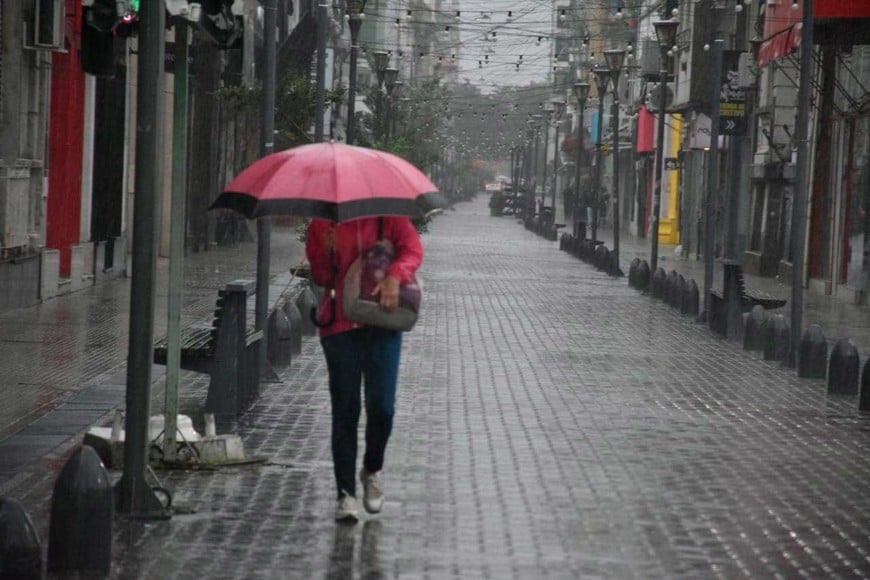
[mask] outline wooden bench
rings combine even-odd
[[[180,340],[180,368],[210,374],[210,382],[205,408],[206,412],[218,415],[238,415],[258,394],[260,373],[259,362],[259,344],[264,334],[248,326],[247,304],[249,295],[254,292],[255,282],[251,280],[235,280],[219,291],[213,316],[210,325],[194,325],[182,329]],[[165,365],[167,360],[167,337],[155,343],[153,351],[153,363]]]
[[[721,292],[715,289],[710,289],[709,324],[712,330],[723,336],[727,336],[729,326],[736,328],[738,322],[736,318],[742,313],[751,311],[757,305],[767,310],[784,307],[787,301],[762,292],[754,291],[750,292],[746,289],[741,261],[723,259],[718,261],[723,264],[723,287]],[[733,305],[729,313],[729,304]]]

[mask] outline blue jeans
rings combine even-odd
[[[365,435],[366,445],[362,466],[369,472],[379,472],[383,466],[385,450],[392,429],[402,337],[401,332],[373,327],[365,327],[329,336],[321,339],[328,368],[332,413],[331,445],[334,465],[334,471],[339,498],[343,492],[355,496],[355,473],[357,449],[357,432],[361,409],[361,385],[364,385],[367,422]]]

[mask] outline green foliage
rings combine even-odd
[[[315,118],[316,110],[316,87],[307,76],[293,75],[286,75],[276,87],[276,105],[275,118],[276,140],[276,150],[281,150],[311,142],[308,132]],[[345,91],[343,87],[325,92],[325,107],[341,103],[344,99]]]

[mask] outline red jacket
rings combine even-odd
[[[362,326],[345,318],[342,303],[342,293],[344,278],[349,267],[358,256],[378,241],[378,217],[371,217],[337,224],[330,221],[318,219],[312,220],[308,232],[306,252],[314,282],[327,289],[319,309],[319,320],[328,321],[332,307],[328,289],[335,288],[336,313],[332,324],[319,330],[322,337],[350,330]],[[402,285],[409,282],[422,263],[424,251],[417,230],[408,217],[387,216],[383,218],[383,235],[395,245],[396,257],[388,271],[388,275],[394,275]],[[327,237],[334,231],[334,253],[327,252]],[[337,271],[338,277],[334,279]]]

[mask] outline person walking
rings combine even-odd
[[[321,343],[327,363],[332,413],[331,446],[337,492],[336,521],[356,522],[359,518],[355,481],[358,425],[361,411],[361,387],[365,390],[366,427],[365,432],[365,452],[359,477],[363,490],[363,506],[368,513],[379,513],[385,497],[379,475],[383,466],[386,447],[392,430],[402,338],[402,332],[358,324],[348,319],[343,312],[342,292],[347,271],[356,258],[376,243],[382,236],[395,246],[395,257],[384,278],[374,289],[381,308],[390,311],[398,308],[399,286],[410,282],[423,260],[423,247],[415,227],[408,217],[389,216],[364,218],[342,223],[313,219],[308,229],[306,251],[313,281],[327,290],[320,305],[318,319]]]

